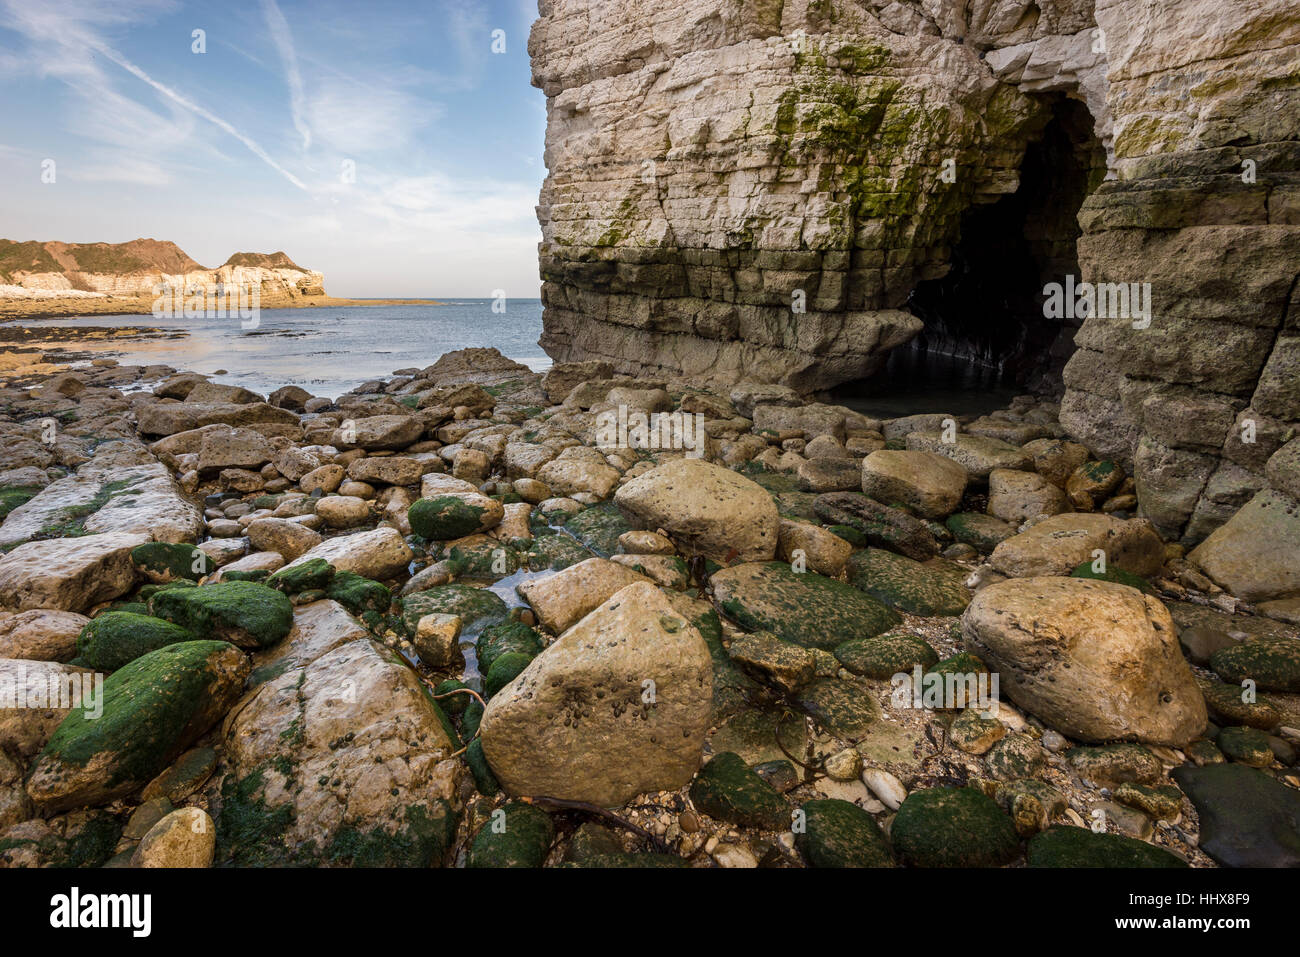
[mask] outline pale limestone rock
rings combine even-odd
[[[1131,739],[1158,745],[1184,746],[1203,733],[1207,718],[1204,700],[1180,649],[1173,620],[1161,602],[1128,586],[1076,578],[1029,578],[993,584],[978,592],[961,619],[964,645],[1000,676],[999,692],[1071,738],[1091,742]]]
[[[707,646],[697,630],[675,612],[659,590],[649,583],[636,583],[620,591],[540,653],[523,672],[491,699],[480,726],[484,753],[499,781],[509,793],[586,801],[609,807],[620,806],[641,792],[677,788],[688,782],[698,767],[712,705],[712,667]]]

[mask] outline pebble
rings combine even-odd
[[[729,844],[720,844],[710,853],[714,860],[722,867],[731,869],[738,868],[756,868],[758,863],[752,852],[747,848],[741,845],[727,843]]]
[[[896,776],[885,770],[876,768],[868,768],[861,773],[863,782],[880,801],[891,810],[897,811],[909,793]]]

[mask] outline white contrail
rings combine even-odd
[[[294,127],[302,137],[304,151],[311,146],[311,131],[305,119],[305,99],[302,79],[289,26],[275,0],[263,0],[262,6],[271,37],[282,59],[289,89],[291,110]]]
[[[294,185],[306,192],[312,191],[304,182],[273,159],[260,145],[237,129],[231,124],[183,95],[150,77],[147,73],[113,49],[97,41],[87,41],[94,49],[177,104],[212,123],[238,140],[266,164],[281,174]]]

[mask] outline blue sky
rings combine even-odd
[[[217,266],[235,251],[284,251],[304,267],[321,270],[332,295],[486,297],[503,288],[510,297],[538,296],[536,205],[543,169],[544,96],[530,84],[527,32],[537,13],[536,0],[309,0],[221,0],[0,0],[0,238],[118,242],[140,237],[172,240],[204,266]],[[42,162],[54,159],[55,183],[41,183]],[[194,30],[205,30],[206,53],[194,53]],[[505,53],[493,53],[494,31],[503,31]],[[355,182],[344,182],[348,162],[355,165]]]

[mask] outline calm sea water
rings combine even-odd
[[[541,303],[538,299],[508,299],[504,313],[493,313],[491,299],[461,299],[428,306],[402,305],[261,310],[257,328],[243,329],[238,318],[157,320],[150,316],[114,315],[24,322],[29,326],[151,327],[165,330],[167,337],[99,342],[69,342],[63,347],[70,351],[117,358],[124,364],[166,364],[179,369],[210,374],[226,370],[213,381],[238,385],[263,394],[285,385],[297,385],[316,395],[335,398],[368,380],[389,376],[397,369],[429,366],[443,354],[461,348],[490,346],[537,371],[545,371],[552,362],[536,343],[542,332]]]

